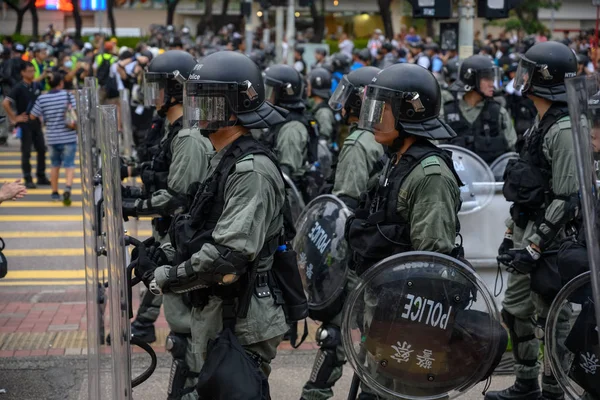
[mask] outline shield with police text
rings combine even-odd
[[[296,234],[293,245],[298,255],[298,265],[308,300],[310,317],[317,320],[325,321],[341,311],[343,300],[341,298],[347,275],[347,269],[349,252],[347,242],[344,237],[345,224],[350,212],[344,203],[333,195],[321,195],[310,202],[296,223]]]
[[[492,171],[485,161],[472,151],[455,145],[441,145],[440,147],[452,152],[452,156],[454,167],[460,178],[464,184],[460,189],[461,193],[462,207],[458,214],[467,214],[479,211],[486,207],[492,201],[495,191],[495,179]]]
[[[518,159],[519,154],[515,152],[509,152],[500,156],[491,163],[490,166],[496,182],[503,182],[504,172],[506,168],[509,161],[513,159]]]
[[[487,378],[499,362],[507,344],[507,334],[500,322],[500,316],[495,302],[481,278],[466,264],[452,257],[432,252],[406,252],[386,258],[363,274],[356,289],[349,294],[344,307],[342,329],[343,345],[349,361],[362,382],[385,398],[420,399],[448,399],[463,394],[477,383]]]

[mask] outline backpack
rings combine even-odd
[[[98,80],[98,84],[101,86],[105,86],[107,83],[110,77],[111,58],[106,59],[104,53],[101,57],[101,61],[97,68],[96,72],[96,76]]]

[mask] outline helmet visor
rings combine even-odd
[[[186,82],[184,86],[184,127],[188,128],[211,129],[217,129],[223,127],[236,125],[237,121],[233,110],[237,110],[237,89],[237,84],[217,83]]]
[[[477,89],[487,97],[493,97],[494,90],[499,90],[501,87],[501,70],[495,66],[490,68],[484,69],[477,72]]]
[[[148,107],[155,106],[159,109],[165,101],[165,97],[166,79],[160,79],[153,75],[157,74],[145,74],[143,82],[143,89],[144,105]]]
[[[338,111],[344,108],[347,101],[355,89],[355,88],[348,80],[346,75],[344,75],[330,99],[328,104],[333,110]]]
[[[359,128],[373,132],[378,131],[384,133],[390,132],[396,129],[396,120],[410,122],[418,122],[422,119],[417,115],[426,111],[418,92],[409,92],[395,91],[379,87],[366,86],[364,94],[359,121]]]
[[[526,57],[522,56],[517,69],[514,83],[514,87],[517,91],[526,92],[530,88],[532,79],[536,68],[536,63],[532,61],[527,59]]]

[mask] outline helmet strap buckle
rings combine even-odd
[[[553,79],[553,75],[551,75],[548,69],[548,65],[544,64],[545,65],[540,65],[539,70],[540,68],[540,74],[541,74],[543,79],[546,80],[551,80]]]
[[[286,93],[291,96],[294,95],[294,91],[291,83],[287,83],[285,87]]]
[[[414,111],[417,112],[423,112],[426,110],[424,106],[421,101],[419,93],[415,92],[411,92],[413,93],[407,93],[405,96],[405,100],[412,105]]]

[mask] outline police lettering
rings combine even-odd
[[[465,171],[465,167],[462,160],[459,161],[453,160],[454,168],[457,172],[460,171]]]
[[[308,235],[308,237],[311,241],[317,248],[322,255],[328,247],[331,241],[328,236],[328,235],[318,222],[315,222],[312,229]]]
[[[412,321],[422,323],[442,329],[446,329],[452,306],[449,307],[446,313],[444,313],[444,306],[440,303],[423,297],[407,294],[406,297],[408,301],[404,306],[404,312],[401,317]]]

